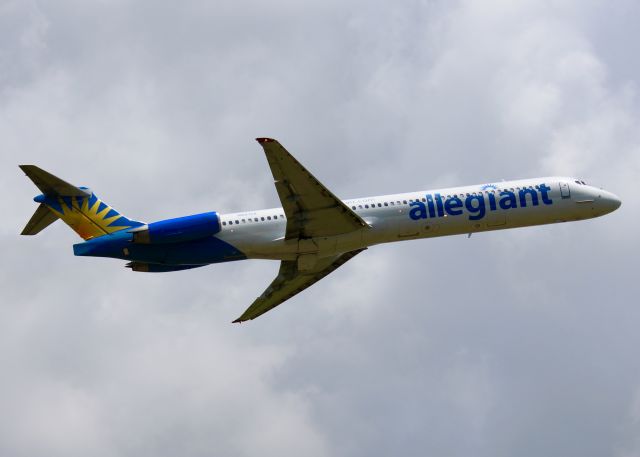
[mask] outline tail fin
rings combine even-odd
[[[142,222],[132,220],[127,218],[101,201],[87,188],[73,186],[65,181],[33,165],[19,165],[25,173],[43,193],[33,199],[40,205],[22,232],[23,235],[32,235],[38,233],[59,218],[68,225],[85,240],[122,230],[143,225]]]
[[[27,224],[21,233],[21,235],[35,235],[54,222],[59,218],[56,215],[48,209],[46,205],[40,204]]]

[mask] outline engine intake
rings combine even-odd
[[[130,231],[133,235],[133,242],[143,244],[164,244],[184,242],[200,239],[212,236],[221,230],[219,217],[217,212],[204,213],[160,221],[136,228]]]

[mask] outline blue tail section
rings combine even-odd
[[[85,240],[94,238],[121,230],[140,226],[145,224],[128,218],[103,202],[86,187],[76,187],[34,165],[21,165],[20,167],[33,182],[43,193],[35,197],[33,200],[41,204],[22,234],[35,234],[59,218],[69,226]],[[49,210],[51,215],[47,215],[45,209]]]
[[[55,215],[61,219],[85,240],[116,232],[120,230],[138,227],[145,223],[133,220],[126,217],[99,199],[93,192],[87,196],[61,196],[39,195],[34,200],[47,206]]]

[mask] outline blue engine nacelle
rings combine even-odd
[[[221,230],[220,218],[216,212],[210,212],[171,219],[156,222],[136,228],[130,231],[133,235],[133,242],[143,244],[163,244],[185,242],[213,236]]]

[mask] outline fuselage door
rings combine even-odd
[[[570,193],[569,184],[565,182],[561,182],[559,183],[561,196],[564,199],[570,198]]]

